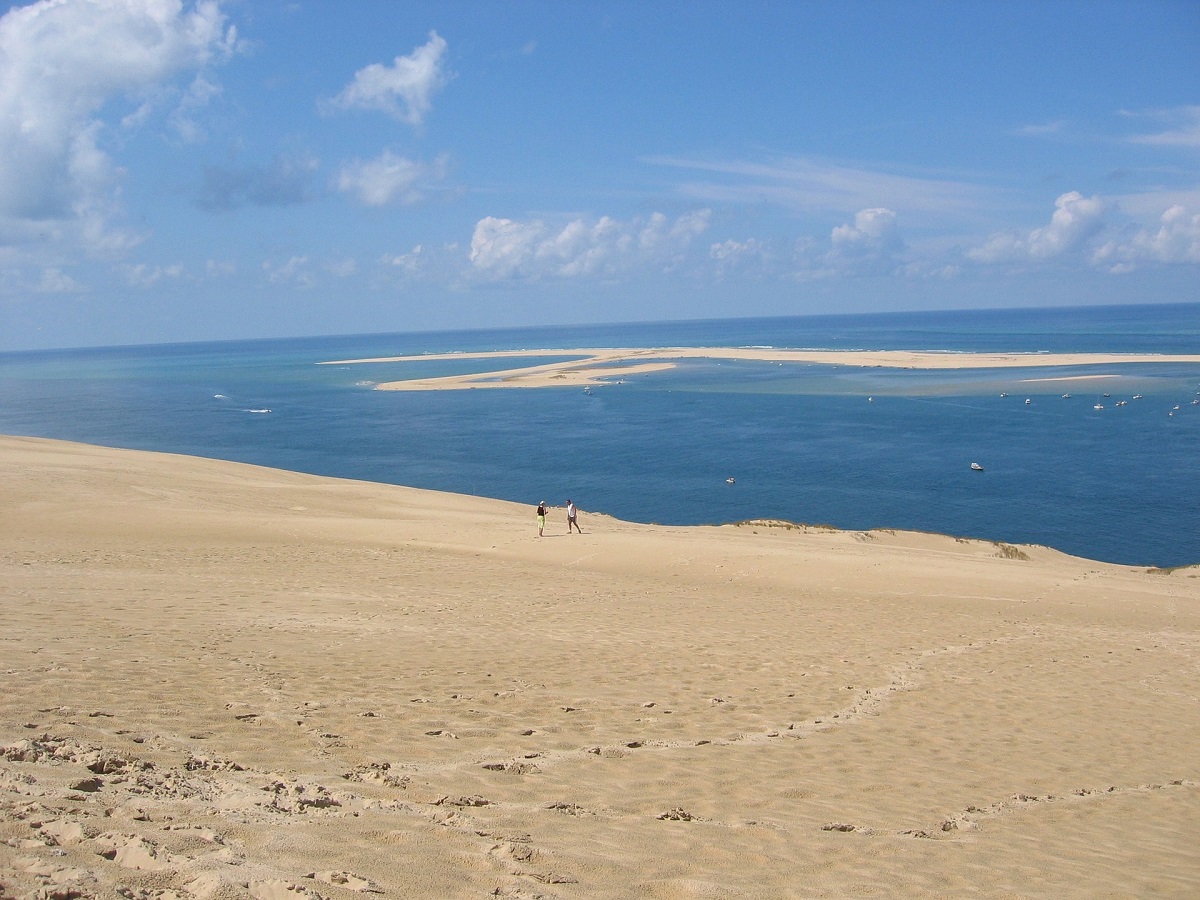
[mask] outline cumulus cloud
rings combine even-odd
[[[283,206],[303,203],[309,199],[311,180],[318,167],[317,160],[310,158],[293,159],[278,155],[267,165],[239,165],[209,166],[204,170],[198,202],[202,208],[213,210],[230,210],[245,206]]]
[[[447,47],[447,42],[435,32],[431,32],[427,43],[417,48],[409,56],[397,56],[390,67],[377,63],[369,65],[355,73],[353,81],[326,105],[326,109],[361,109],[381,111],[401,121],[414,126],[420,125],[432,107],[432,97],[445,84],[446,76],[443,67],[443,60]]]
[[[420,183],[426,179],[443,177],[445,169],[444,159],[440,159],[431,165],[402,157],[385,150],[381,155],[371,160],[355,160],[343,166],[336,179],[336,185],[339,190],[356,196],[366,206],[383,206],[395,203],[410,204],[421,200]]]
[[[44,0],[8,11],[0,20],[0,217],[38,221],[79,219],[83,208],[95,211],[112,188],[118,172],[102,146],[106,127],[99,114],[114,99],[140,97],[187,71],[198,71],[212,61],[230,54],[237,35],[213,0],[202,0],[185,8],[179,0],[105,0],[91,3],[78,0]],[[137,124],[144,115],[133,114],[125,124]]]
[[[768,261],[770,256],[763,243],[752,237],[742,241],[728,239],[723,242],[714,243],[710,246],[709,255],[715,261],[717,278],[721,278],[732,272],[756,266],[761,271],[762,265]]]
[[[663,270],[674,268],[682,262],[692,241],[707,229],[710,217],[708,209],[682,215],[672,220],[657,211],[646,220],[619,221],[606,216],[592,222],[577,218],[560,227],[552,227],[539,220],[524,223],[504,218],[486,217],[478,222],[473,233],[469,258],[475,273],[487,280],[559,278],[590,276],[613,276],[639,266]]]
[[[1157,229],[1147,228],[1139,229],[1130,239],[1123,241],[1110,241],[1098,248],[1093,255],[1093,261],[1115,273],[1129,272],[1146,263],[1175,264],[1200,263],[1200,213],[1191,213],[1183,205],[1176,205],[1163,212]]]
[[[835,253],[845,258],[876,258],[894,253],[902,245],[896,227],[896,212],[886,208],[869,208],[856,213],[854,224],[845,224],[835,227],[831,234],[831,244]]]
[[[546,239],[547,229],[542,222],[520,223],[509,219],[488,216],[478,222],[473,233],[469,258],[475,269],[497,280],[512,277],[525,268],[537,253],[537,248]]]
[[[798,239],[794,247],[795,277],[806,280],[839,276],[855,276],[893,273],[902,269],[901,254],[906,247],[899,233],[896,211],[882,207],[871,207],[856,213],[853,223],[846,223],[832,228],[827,242],[805,236]]]
[[[1058,196],[1049,225],[1026,232],[995,234],[982,245],[968,251],[967,256],[975,262],[987,264],[1010,262],[1043,261],[1081,251],[1104,227],[1108,204],[1097,196],[1086,198],[1075,190]]]
[[[427,255],[423,245],[417,244],[408,253],[386,254],[380,259],[383,264],[397,268],[407,275],[416,275],[422,268]]]

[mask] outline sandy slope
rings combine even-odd
[[[1074,559],[1052,551],[903,533],[844,533],[767,523],[704,529],[634,525],[581,511],[584,534],[568,537],[561,508],[538,540],[532,506],[295,474],[234,464],[19,438],[0,438],[0,673],[0,896],[169,898],[458,897],[668,898],[906,896],[1198,896],[1200,884],[1200,569],[1153,572]]]

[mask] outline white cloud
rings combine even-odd
[[[652,254],[659,254],[663,249],[690,243],[691,239],[705,232],[709,226],[712,211],[705,209],[684,214],[672,222],[664,214],[655,212],[638,234],[638,243],[642,249]]]
[[[372,160],[355,160],[343,166],[336,179],[337,188],[344,192],[356,195],[361,203],[370,206],[383,206],[393,203],[411,204],[420,200],[422,196],[418,186],[423,179],[443,177],[445,167],[444,160],[439,160],[432,165],[405,158],[385,150],[380,156]]]
[[[673,220],[661,213],[654,213],[648,219],[623,222],[605,216],[591,223],[578,218],[556,229],[538,220],[526,223],[488,216],[477,223],[472,239],[469,259],[475,272],[487,280],[559,278],[590,276],[610,277],[640,266],[652,269],[668,270],[680,264],[693,240],[707,229],[710,216],[708,209],[682,215]]]
[[[733,260],[747,256],[755,252],[761,252],[761,246],[757,240],[752,237],[743,242],[728,239],[723,242],[711,244],[710,255],[713,259],[722,260]]]
[[[401,270],[405,275],[414,275],[421,271],[426,257],[425,248],[421,245],[416,245],[408,253],[386,254],[380,259],[383,263]]]
[[[192,142],[199,141],[203,136],[203,130],[193,117],[196,112],[207,107],[213,99],[222,93],[222,88],[202,75],[195,76],[170,118],[171,124],[184,140]]]
[[[1082,251],[1089,240],[1096,236],[1104,227],[1108,204],[1097,196],[1085,198],[1078,192],[1072,191],[1058,196],[1049,225],[1026,232],[995,234],[981,246],[969,250],[966,255],[975,262],[989,264],[1012,262],[1043,261]]]
[[[355,259],[347,257],[329,261],[324,265],[325,271],[336,277],[341,278],[349,277],[357,273],[358,269],[358,265]]]
[[[142,95],[185,71],[202,69],[210,60],[228,55],[237,39],[235,30],[227,27],[216,1],[203,0],[186,9],[178,0],[108,0],[99,3],[76,0],[44,0],[8,11],[0,20],[0,217],[45,221],[77,219],[81,207],[95,213],[101,207],[97,199],[109,194],[118,173],[102,146],[105,127],[98,115],[112,99]],[[137,125],[145,112],[126,117],[126,124]]]
[[[179,279],[184,274],[184,267],[178,263],[165,267],[156,266],[152,268],[145,264],[127,265],[121,265],[120,270],[123,274],[128,284],[134,287],[145,288],[150,287],[164,279]]]
[[[311,274],[307,270],[308,256],[293,256],[285,263],[277,265],[270,261],[263,261],[262,267],[270,283],[295,283],[303,287],[311,287],[315,282]]]
[[[854,225],[846,224],[835,227],[831,234],[831,242],[835,251],[850,256],[874,255],[899,246],[899,240],[896,230],[896,212],[886,208],[871,208],[859,211],[856,215]]]
[[[1190,105],[1171,109],[1142,114],[1138,117],[1152,118],[1165,124],[1165,129],[1149,134],[1135,135],[1129,139],[1133,142],[1147,145],[1192,148],[1200,148],[1200,105]]]
[[[435,32],[431,32],[427,43],[417,48],[408,56],[397,56],[391,68],[378,63],[372,64],[356,72],[353,81],[326,106],[335,108],[378,110],[413,126],[420,125],[432,107],[432,96],[444,85],[446,78],[442,65],[447,46],[447,42]]]
[[[770,254],[760,241],[752,237],[742,241],[728,239],[723,242],[714,243],[710,246],[709,255],[716,263],[716,272],[718,279],[732,272],[740,270],[751,269],[761,272],[763,266],[770,260]]]
[[[514,276],[523,269],[534,256],[537,248],[545,238],[547,229],[543,223],[537,221],[524,224],[506,218],[486,217],[477,223],[472,237],[469,258],[475,269],[499,280]]]
[[[649,163],[700,173],[705,178],[679,184],[678,192],[691,199],[708,203],[756,206],[767,202],[804,215],[820,212],[844,215],[847,211],[882,206],[902,212],[907,222],[917,217],[940,227],[950,220],[977,220],[983,211],[1006,206],[1010,200],[1000,191],[953,179],[900,174],[862,167],[837,165],[806,158],[791,158],[765,163],[743,161],[717,162],[669,158],[652,158]]]
[[[1171,207],[1162,214],[1157,229],[1147,228],[1140,229],[1127,241],[1109,241],[1095,251],[1092,261],[1116,273],[1128,272],[1146,263],[1174,264],[1200,263],[1200,213],[1192,213],[1180,204]]]
[[[794,248],[795,269],[793,276],[802,280],[886,274],[907,271],[899,256],[906,247],[898,229],[896,211],[883,207],[872,207],[856,212],[854,222],[833,227],[827,242],[807,237],[798,239]]]
[[[42,273],[36,291],[40,293],[51,294],[80,293],[86,289],[77,281],[57,268],[46,268]]]

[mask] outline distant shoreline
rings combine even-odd
[[[319,365],[347,365],[477,359],[528,359],[569,356],[577,358],[549,363],[524,365],[499,371],[382,382],[375,386],[375,390],[404,391],[455,390],[479,388],[533,388],[602,385],[625,377],[669,370],[683,359],[721,359],[902,369],[936,370],[1053,367],[1085,365],[1116,365],[1159,362],[1200,363],[1200,355],[1067,353],[996,353],[887,350],[802,350],[765,348],[674,347],[670,348],[600,348],[521,350],[432,354],[324,361]],[[1106,377],[1099,373],[1088,378]]]

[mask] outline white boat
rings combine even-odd
[[[1028,398],[1024,400],[1025,404],[1026,405],[1030,405],[1032,401],[1030,400],[1032,399]]]
[[[1061,394],[1062,399],[1070,399],[1072,395],[1070,393],[1066,393],[1062,395]]]
[[[975,471],[984,471],[983,466],[977,462],[973,462],[970,464],[970,468]]]
[[[728,484],[735,484],[735,478],[729,476],[726,480],[727,485]]]
[[[1103,410],[1104,408],[1103,404],[1098,403],[1094,405],[1093,409],[1096,410]]]
[[[1009,396],[1008,392],[1001,392],[1000,395],[1001,398],[1005,398]]]

